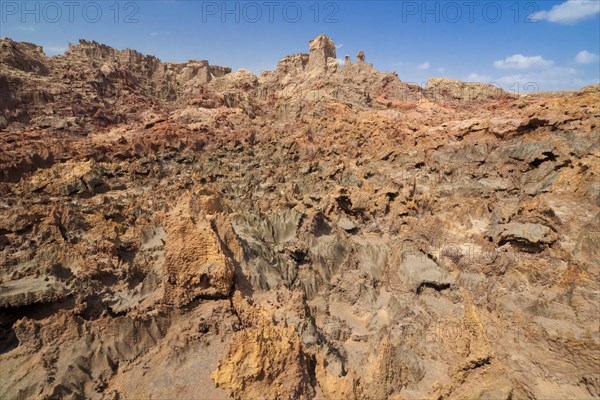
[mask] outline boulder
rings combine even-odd
[[[526,223],[513,222],[506,224],[500,224],[496,226],[492,234],[495,239],[500,245],[508,243],[524,251],[531,252],[537,252],[550,245],[556,241],[557,237],[556,233],[550,228],[544,225],[533,223]]]

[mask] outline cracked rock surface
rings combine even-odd
[[[310,53],[285,56],[274,70],[256,76],[247,71],[212,66],[205,60],[173,65],[128,49],[122,51],[84,40],[61,56],[47,57],[39,46],[0,38],[0,399],[75,399],[249,399],[596,398],[600,396],[600,283],[600,85],[575,91],[513,96],[492,86],[437,79],[424,88],[402,82],[396,74],[379,72],[362,56],[338,65],[333,40],[321,35],[308,43]]]

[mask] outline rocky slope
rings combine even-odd
[[[600,266],[600,87],[514,97],[491,86],[437,79],[424,88],[402,82],[394,73],[381,73],[365,61],[365,54],[338,66],[333,41],[323,35],[309,42],[309,53],[284,57],[275,70],[259,76],[198,61],[172,65],[130,50],[120,51],[84,40],[61,56],[47,58],[37,45],[0,40],[0,397],[9,399],[276,398],[310,399],[535,398],[599,398],[600,330],[598,323]]]

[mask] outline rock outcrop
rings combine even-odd
[[[320,35],[309,42],[309,46],[310,52],[307,65],[306,67],[309,72],[313,72],[319,74],[325,74],[328,70],[328,66],[331,61],[336,62],[336,50],[334,42],[329,38],[324,35]]]
[[[25,124],[42,128],[51,127],[72,131],[91,130],[98,126],[106,126],[116,123],[140,121],[140,114],[137,110],[145,110],[146,115],[141,115],[142,119],[160,111],[164,102],[185,102],[200,94],[204,85],[231,72],[230,68],[209,65],[208,61],[190,61],[184,64],[164,63],[155,57],[143,55],[131,49],[119,51],[94,41],[81,40],[76,46],[71,44],[63,56],[47,57],[41,47],[26,43],[20,43],[7,39],[0,39],[0,50],[3,68],[0,75],[0,108],[3,117],[0,121],[0,129],[6,128],[21,129]]]
[[[233,267],[232,262],[224,253],[219,239],[207,220],[201,215],[195,215],[191,209],[190,198],[184,197],[167,217],[164,225],[167,238],[165,246],[165,298],[165,302],[181,307],[186,305],[198,297],[205,298],[227,298],[231,290],[233,279]]]
[[[225,388],[232,397],[238,399],[253,398],[276,399],[284,398],[305,399],[314,398],[316,383],[313,376],[314,361],[305,348],[301,338],[292,326],[282,326],[274,324],[268,310],[256,310],[237,292],[233,298],[234,303],[244,319],[242,323],[248,326],[233,337],[227,354],[212,375],[216,385]]]
[[[496,99],[509,99],[512,97],[499,87],[491,84],[481,83],[465,82],[441,78],[432,78],[428,80],[426,89],[431,97],[437,101],[449,101],[453,100],[464,101],[472,101]]]

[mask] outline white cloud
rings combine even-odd
[[[422,70],[427,70],[431,67],[430,66],[429,62],[424,62],[426,63],[419,64],[417,65],[417,69]]]
[[[159,33],[157,32],[152,32],[151,31],[150,36],[155,37],[159,35]]]
[[[31,32],[35,31],[35,28],[33,26],[29,25],[25,26],[26,25],[21,25],[14,28],[17,30]]]
[[[510,56],[503,60],[499,60],[494,62],[494,66],[499,69],[517,69],[521,70],[530,69],[544,69],[549,68],[553,66],[554,62],[550,60],[546,60],[540,56],[525,56],[521,54],[516,54],[511,56]]]
[[[484,75],[480,75],[476,73],[471,73],[465,80],[465,81],[470,82],[474,82],[487,83],[491,81],[493,79],[489,76]]]
[[[45,46],[44,49],[47,54],[51,55],[55,55],[62,54],[67,50],[65,47],[59,46]]]
[[[341,49],[344,45],[345,44],[340,44],[335,46],[337,50],[338,49]]]
[[[437,71],[441,73],[444,73],[445,72],[445,68],[443,67],[439,67],[441,68],[437,68]]]
[[[553,6],[550,10],[537,12],[531,16],[531,20],[546,20],[550,22],[564,23],[566,24],[573,23],[593,17],[600,12],[600,1],[596,0],[568,0],[561,4]]]
[[[579,52],[575,58],[575,62],[578,64],[587,64],[598,63],[600,60],[600,56],[597,54],[592,53],[586,50],[583,50]]]

